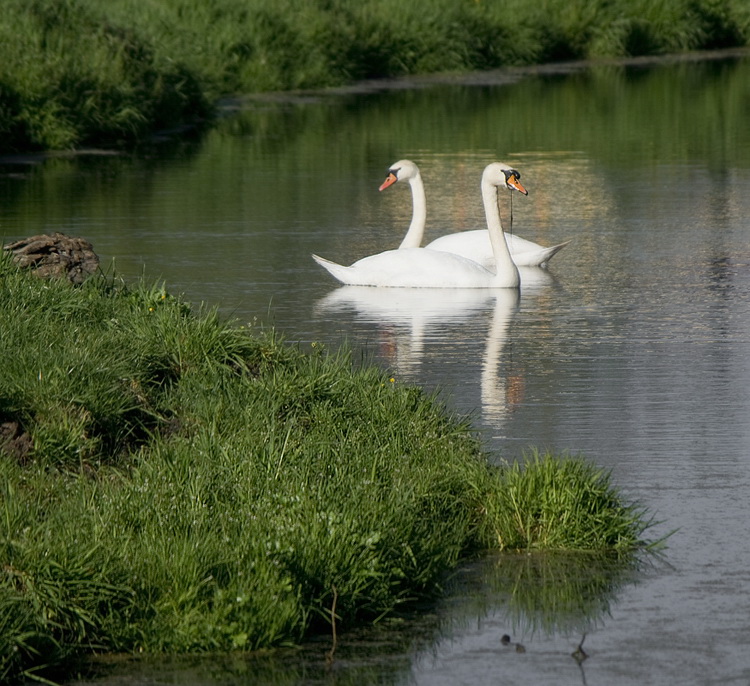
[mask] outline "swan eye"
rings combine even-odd
[[[515,187],[518,183],[520,186],[520,173],[513,169],[508,169],[504,171],[506,179],[506,186],[511,187]]]

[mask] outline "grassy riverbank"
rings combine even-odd
[[[190,0],[5,0],[0,18],[0,151],[70,148],[85,145],[131,146],[155,130],[210,121],[213,105],[221,95],[341,85],[364,79],[450,71],[463,71],[573,59],[654,54],[750,45],[750,6],[743,0],[550,0],[544,2],[453,0],[398,1],[394,0],[214,0],[210,3]]]
[[[100,276],[77,288],[18,272],[4,254],[0,262],[0,345],[8,352],[0,380],[0,683],[63,666],[71,657],[92,652],[173,652],[251,649],[295,642],[317,630],[331,631],[332,615],[339,630],[385,615],[436,593],[444,573],[470,554],[489,549],[541,549],[611,551],[629,555],[647,545],[644,512],[622,500],[605,475],[579,459],[535,456],[524,466],[490,467],[468,425],[450,414],[436,399],[342,353],[329,353],[315,345],[305,352],[282,341],[272,332],[253,331],[221,321],[212,312],[195,312],[159,287],[127,286]]]

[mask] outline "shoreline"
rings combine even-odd
[[[328,88],[262,92],[232,95],[221,98],[215,103],[217,120],[231,116],[235,113],[262,104],[278,104],[301,105],[319,102],[327,98],[372,94],[381,92],[451,86],[483,87],[511,85],[531,76],[567,75],[598,67],[642,68],[686,62],[718,61],[750,58],[750,48],[729,48],[723,49],[620,58],[574,60],[469,72],[449,72],[358,81],[348,85]],[[31,166],[56,158],[138,155],[138,147],[132,150],[86,147],[69,150],[33,151],[0,155],[0,165],[17,166]],[[184,134],[193,133],[200,128],[200,123],[153,132],[143,145],[151,146],[180,139]],[[205,130],[210,132],[215,126],[206,126]]]

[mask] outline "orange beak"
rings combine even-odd
[[[387,188],[393,184],[398,180],[396,174],[393,172],[389,172],[389,173],[385,180],[378,189],[381,191]]]
[[[506,179],[508,186],[520,192],[524,195],[528,195],[528,192],[522,184],[516,175],[512,174]]]

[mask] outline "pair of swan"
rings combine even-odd
[[[401,247],[366,257],[347,267],[313,255],[313,259],[343,284],[384,287],[433,288],[518,288],[520,284],[519,271],[513,259],[502,227],[497,201],[498,187],[508,188],[527,195],[516,170],[502,163],[492,163],[485,168],[482,176],[481,189],[488,230],[475,232],[485,235],[491,249],[492,263],[489,268],[474,259],[452,252],[444,252],[430,244],[429,248],[418,248],[424,229],[425,202],[423,185],[416,165],[402,161],[392,167],[382,189],[400,180],[410,180],[415,206],[411,227]],[[464,234],[460,233],[442,238],[452,240]]]
[[[392,165],[385,180],[378,189],[382,191],[398,182],[408,182],[411,188],[413,211],[410,226],[399,247],[404,248],[420,247],[424,235],[426,219],[426,198],[424,186],[419,169],[415,163],[409,160],[400,160]],[[438,250],[460,255],[480,264],[488,269],[493,269],[495,265],[488,231],[480,229],[449,234],[436,239],[427,245],[427,249]],[[513,261],[519,267],[539,267],[544,265],[560,250],[566,246],[568,242],[549,247],[542,246],[505,231],[505,235]],[[527,192],[510,182],[509,186],[527,196]],[[516,171],[515,176],[517,182],[520,176]]]

